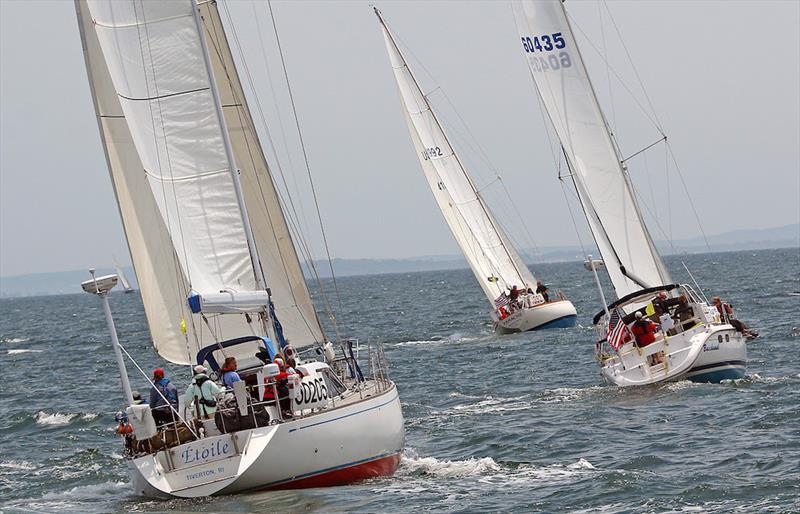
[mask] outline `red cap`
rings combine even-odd
[[[163,378],[164,376],[164,370],[161,368],[155,368],[153,372],[153,377],[156,378]]]

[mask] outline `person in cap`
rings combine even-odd
[[[153,384],[150,391],[150,399],[149,403],[154,419],[159,426],[164,424],[172,422],[178,418],[175,414],[178,408],[178,400],[179,394],[175,385],[166,377],[163,368],[156,368],[153,372],[153,376],[152,380]]]
[[[184,396],[184,405],[188,408],[192,408],[192,405],[197,416],[205,418],[212,417],[216,412],[216,396],[225,391],[207,375],[207,370],[203,365],[198,365],[193,368],[194,376]]]
[[[641,348],[646,346],[654,342],[657,329],[657,325],[643,316],[642,312],[638,311],[635,313],[636,320],[632,326],[631,331],[635,336],[637,345]]]
[[[133,404],[136,405],[148,404],[148,401],[142,398],[140,392],[135,390],[132,393]]]

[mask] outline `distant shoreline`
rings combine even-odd
[[[400,259],[333,259],[333,264],[337,277],[346,277],[384,275],[403,273],[416,273],[468,269],[467,261],[461,256],[433,256],[427,257]],[[88,278],[88,270],[69,270],[71,271],[37,273],[17,276],[0,277],[0,299],[73,294],[80,292],[80,283]],[[769,247],[757,246],[755,241],[752,247],[746,243],[736,248],[714,248],[710,251],[692,251],[680,249],[676,252],[664,252],[665,257],[690,254],[695,255],[758,251],[797,250],[800,259],[800,244],[785,244]],[[569,263],[573,262],[578,263],[583,261],[580,248],[563,248],[561,256],[552,251],[548,254],[541,252],[537,259],[523,253],[526,264],[533,267],[544,264]],[[138,289],[132,267],[124,267],[123,271],[132,279],[132,287]],[[98,275],[114,273],[114,268],[98,268]],[[317,269],[323,271],[328,269],[326,262],[324,266],[317,262]],[[320,273],[320,279],[330,279],[330,273]]]

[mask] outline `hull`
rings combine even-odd
[[[303,488],[341,485],[368,478],[390,475],[396,470],[404,443],[403,419],[397,389],[393,386],[386,391],[358,401],[299,419],[259,428],[205,438],[172,448],[168,454],[163,451],[134,459],[129,462],[136,494],[158,497],[198,497],[252,490]]]
[[[743,335],[735,330],[727,329],[713,333],[713,337],[709,337],[695,363],[688,371],[685,378],[697,382],[719,382],[723,380],[744,378],[746,372],[747,356],[746,339]]]
[[[522,332],[533,330],[553,328],[566,328],[575,327],[577,320],[577,313],[572,303],[566,300],[561,300],[533,307],[519,309],[504,319],[495,321],[495,330],[501,334],[506,334]]]
[[[601,368],[601,374],[608,383],[622,387],[651,384],[686,379],[705,382],[718,382],[722,380],[740,378],[744,376],[746,369],[746,351],[745,338],[730,325],[710,325],[701,324],[680,334],[660,340],[639,350],[629,342],[625,345],[619,355],[606,359]],[[665,363],[651,365],[648,358],[663,351]]]

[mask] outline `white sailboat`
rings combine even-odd
[[[496,330],[501,333],[523,332],[536,329],[573,327],[578,315],[572,303],[560,295],[551,301],[546,292],[537,292],[537,281],[512,245],[476,188],[447,137],[435,113],[399,49],[380,12],[374,9],[380,22],[403,107],[405,118],[425,176],[441,211],[483,291],[492,306],[491,316]]]
[[[596,96],[562,2],[558,0],[513,1],[512,6],[524,53],[539,95],[560,141],[580,201],[618,299],[606,306],[594,319],[601,339],[596,347],[603,377],[609,382],[621,386],[647,384],[683,378],[705,381],[744,377],[746,366],[745,336],[689,285],[674,283],[651,238],[636,201],[626,166],[619,154]],[[631,330],[649,332],[639,346],[630,335]],[[654,334],[645,325],[650,319],[661,324]],[[596,274],[596,262],[590,258],[586,266]],[[635,323],[637,313],[641,313],[642,321]]]
[[[171,410],[173,422],[157,427],[148,406],[134,404],[122,353],[149,379],[126,350],[118,345],[106,292],[117,282],[115,276],[94,278],[82,286],[102,298],[128,405],[119,430],[125,434],[125,453],[136,494],[164,497],[196,497],[256,489],[312,487],[336,485],[395,472],[405,440],[398,390],[387,377],[382,351],[369,351],[369,370],[362,373],[352,349],[337,357],[316,315],[275,186],[264,158],[215,1],[75,0],[86,65],[101,137],[155,349],[166,361],[183,366],[203,365],[217,372],[224,357],[236,357],[241,380],[218,402],[219,419],[192,416],[180,408]],[[297,354],[299,375],[282,378],[272,359],[279,350],[289,356],[289,342]],[[274,378],[286,379],[292,387],[288,400],[275,385]],[[281,402],[266,399],[269,389]],[[316,362],[316,353],[323,355],[326,362]]]
[[[124,274],[123,271],[115,259],[115,270],[120,284],[122,285],[124,293],[129,293],[133,292],[133,288],[131,287],[129,282],[127,278]]]

